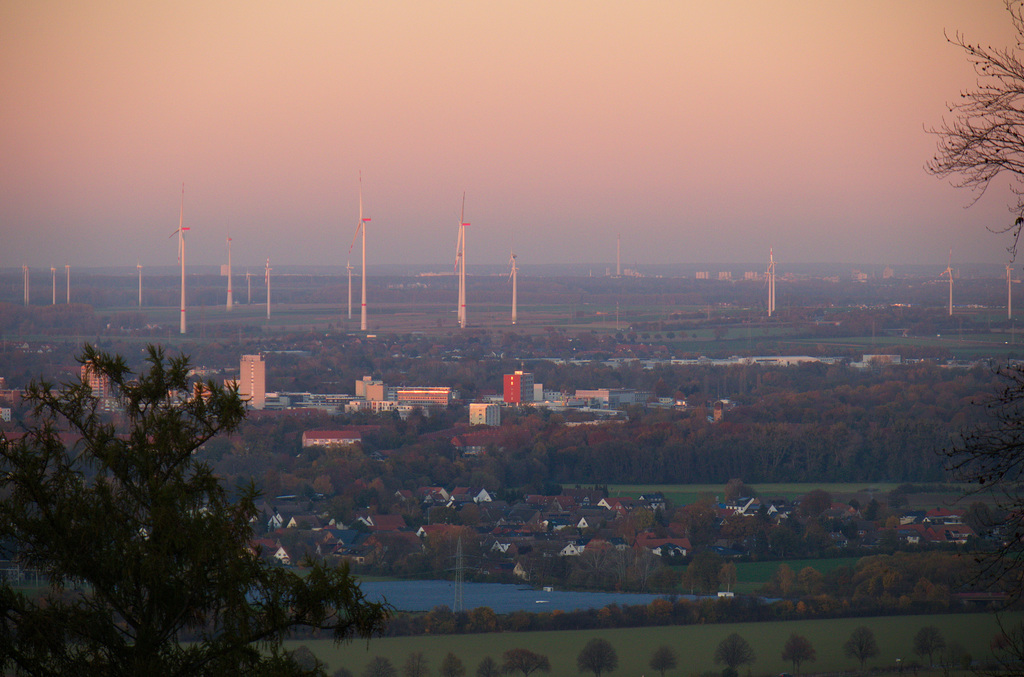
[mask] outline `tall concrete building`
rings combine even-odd
[[[98,398],[108,398],[112,395],[109,377],[93,368],[92,362],[86,362],[81,367],[81,380],[90,387],[94,396]]]
[[[242,355],[238,383],[239,393],[251,409],[264,410],[266,399],[265,374],[265,362],[262,355]]]
[[[495,403],[471,403],[469,406],[469,419],[470,425],[477,425],[500,426],[500,406]]]
[[[503,378],[503,399],[505,403],[513,404],[517,404],[534,401],[534,377],[532,373],[525,372],[516,370],[513,374],[506,374]]]

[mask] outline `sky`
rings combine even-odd
[[[937,140],[926,132],[948,116],[947,104],[977,83],[973,67],[944,34],[960,30],[970,41],[1007,47],[1016,43],[1002,0],[746,0],[438,2],[262,1],[4,0],[0,16],[0,266],[175,266],[183,184],[188,263],[215,265],[227,262],[226,237],[231,236],[234,266],[357,264],[359,244],[349,253],[359,214],[359,176],[368,224],[368,272],[375,264],[453,264],[464,192],[468,264],[505,265],[513,248],[524,270],[531,264],[614,264],[620,234],[622,265],[765,262],[772,246],[780,273],[787,262],[931,263],[1005,263],[1007,240],[985,230],[1011,222],[1007,183],[996,185],[980,200],[923,170]]]

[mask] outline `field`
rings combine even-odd
[[[714,647],[729,634],[736,631],[750,643],[758,658],[749,671],[754,676],[792,672],[792,665],[781,660],[781,649],[791,632],[807,636],[817,651],[817,662],[803,665],[803,673],[855,670],[857,662],[844,656],[842,646],[855,628],[864,625],[874,632],[879,647],[879,655],[866,663],[866,667],[882,669],[895,666],[897,659],[902,659],[904,665],[921,658],[912,653],[913,636],[922,626],[938,627],[946,640],[959,642],[974,658],[987,658],[989,643],[998,630],[995,615],[973,614],[798,621],[756,624],[752,623],[529,633],[508,633],[375,639],[370,642],[355,642],[337,647],[327,640],[288,643],[288,649],[304,644],[328,665],[328,674],[343,666],[358,676],[369,660],[378,655],[387,657],[399,670],[410,652],[423,652],[435,674],[444,655],[450,651],[461,658],[470,676],[484,657],[489,655],[500,663],[502,653],[510,648],[523,647],[550,657],[553,676],[578,674],[575,663],[576,654],[590,638],[601,637],[610,641],[618,653],[619,667],[613,674],[641,675],[652,672],[647,664],[654,649],[663,644],[673,647],[679,657],[679,667],[668,675],[689,675],[706,671],[721,671],[713,662]]]
[[[737,584],[734,591],[743,594],[753,594],[765,585],[781,564],[785,563],[796,573],[806,567],[811,567],[824,575],[841,566],[854,566],[860,559],[856,557],[847,557],[845,558],[792,560],[760,562],[737,562]]]
[[[884,495],[897,487],[897,483],[774,483],[748,485],[764,498],[784,498],[790,500],[803,496],[815,489],[822,489],[830,493],[836,502],[845,502],[854,497],[868,497],[874,496],[880,501],[884,499]],[[704,496],[709,496],[719,501],[724,500],[724,484],[650,485],[613,484],[608,486],[610,496],[630,496],[635,497],[642,493],[661,492],[678,506],[694,502]]]
[[[802,497],[814,489],[826,490],[836,503],[848,503],[855,498],[864,507],[872,498],[884,504],[887,498],[887,494],[899,486],[895,483],[875,482],[871,483],[774,483],[749,485],[761,497],[768,500],[781,498],[791,500]],[[717,501],[724,500],[725,484],[645,485],[613,484],[608,486],[609,495],[635,497],[643,493],[661,492],[677,506],[689,504],[707,496]],[[922,509],[964,507],[973,501],[992,502],[995,497],[984,494],[971,494],[967,499],[956,485],[944,485],[944,491],[905,494],[907,509]]]

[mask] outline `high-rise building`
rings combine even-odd
[[[481,425],[496,426],[500,425],[500,406],[495,403],[471,403],[469,406],[469,419],[470,425]]]
[[[265,372],[265,362],[262,355],[242,355],[238,383],[239,393],[246,402],[250,408],[261,410],[265,407],[266,399]]]
[[[101,373],[94,368],[91,362],[85,362],[81,368],[81,380],[90,387],[94,396],[98,398],[107,398],[111,396],[111,389],[109,377],[105,374]]]
[[[505,403],[516,404],[534,401],[534,395],[533,391],[534,381],[534,377],[532,373],[525,372],[516,370],[513,374],[506,374],[503,378],[503,399]]]

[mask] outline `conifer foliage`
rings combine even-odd
[[[296,628],[313,628],[339,640],[371,636],[383,629],[389,610],[385,604],[368,602],[346,568],[333,569],[311,564],[306,576],[265,564],[249,547],[257,490],[250,484],[232,496],[195,452],[212,437],[234,431],[246,413],[236,390],[209,383],[192,383],[186,356],[167,357],[159,347],[148,348],[147,368],[136,377],[123,359],[86,346],[79,360],[95,378],[107,381],[119,404],[116,415],[105,414],[89,383],[33,384],[26,395],[34,408],[34,427],[20,439],[0,438],[0,542],[6,551],[0,556],[41,572],[49,586],[39,593],[0,583],[0,671],[32,675],[129,675],[322,674],[320,667],[304,668],[281,648],[281,640]]]

